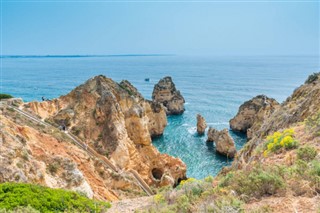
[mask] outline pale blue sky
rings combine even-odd
[[[3,55],[12,55],[29,54],[36,55],[59,54],[153,54],[204,55],[291,55],[299,54],[319,55],[319,2],[291,2],[287,1],[275,2],[175,2],[108,2],[97,1],[93,2],[51,1],[22,1],[2,0],[2,49]]]

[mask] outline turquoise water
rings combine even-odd
[[[196,114],[200,113],[206,118],[208,125],[219,129],[228,128],[228,122],[236,113],[240,104],[249,99],[259,94],[265,94],[282,102],[291,94],[293,90],[304,82],[308,75],[319,70],[319,58],[315,56],[277,56],[227,57],[173,56],[112,56],[107,57],[2,57],[1,93],[8,93],[18,97],[22,97],[25,101],[40,100],[44,96],[51,99],[67,93],[77,86],[93,76],[102,74],[119,82],[123,79],[129,80],[145,97],[150,99],[154,85],[161,78],[168,75],[172,77],[177,87],[186,99],[185,112],[182,116],[172,116],[168,118],[168,125],[163,136],[154,140],[153,144],[162,152],[179,157],[187,164],[189,177],[202,178],[208,175],[216,175],[222,166],[232,163],[228,159],[215,153],[213,143],[206,143],[206,136],[200,137],[196,135]],[[243,135],[231,133],[236,142],[237,149],[241,148],[246,141]],[[144,78],[150,78],[150,82],[145,82]]]

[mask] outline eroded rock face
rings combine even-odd
[[[204,118],[205,117],[202,117],[199,113],[197,116],[197,132],[199,135],[203,135],[205,132],[205,130],[207,126],[206,122]]]
[[[253,158],[252,154],[254,149],[261,143],[265,141],[266,136],[270,135],[276,131],[282,130],[288,128],[296,123],[304,121],[307,118],[316,114],[320,109],[320,74],[316,73],[308,78],[306,82],[298,88],[294,90],[293,94],[289,97],[280,105],[275,104],[273,109],[265,112],[269,112],[261,119],[255,121],[253,125],[250,129],[250,136],[246,146],[246,149],[242,149],[239,153],[237,158],[234,162],[234,167],[239,167],[245,162],[250,162]]]
[[[107,156],[117,166],[126,170],[135,169],[148,184],[160,185],[161,183],[154,180],[150,171],[154,168],[161,168],[167,176],[170,176],[176,182],[186,176],[186,166],[181,160],[167,155],[161,154],[156,149],[151,143],[151,137],[162,135],[167,122],[165,110],[162,104],[145,100],[139,92],[127,81],[123,81],[119,84],[103,76],[96,76],[76,88],[68,94],[52,101],[40,102],[32,102],[25,105],[25,109],[32,111],[48,121],[55,122],[64,120],[69,130],[83,141],[87,142],[89,145],[102,155]],[[167,183],[168,178],[164,179]]]
[[[162,105],[163,104],[158,103],[154,101],[146,101],[145,108],[147,117],[149,118],[148,129],[151,137],[158,137],[162,135],[165,127],[166,127],[167,123],[166,111]]]
[[[276,100],[263,95],[258,95],[250,100],[241,105],[238,112],[236,116],[229,121],[230,125],[230,128],[234,131],[242,132],[247,133],[248,138],[251,138],[253,133],[255,129],[258,129],[259,122],[263,123],[261,122],[267,117],[271,114],[280,106],[278,102]],[[252,128],[254,124],[256,125],[252,130]]]
[[[136,193],[142,192],[139,186],[133,181],[125,177],[115,176],[113,172],[99,161],[91,156],[83,150],[72,144],[59,130],[37,125],[14,111],[3,108],[0,113],[1,124],[0,129],[0,183],[5,182],[21,182],[37,184],[53,188],[61,188],[80,192],[85,194],[90,198],[110,201],[127,198],[133,196],[127,194],[128,189],[132,190]]]
[[[232,158],[235,156],[236,152],[235,144],[227,129],[222,129],[224,130],[219,131],[211,127],[210,127],[208,131],[208,137],[207,142],[215,142],[216,147],[216,151],[223,155],[228,156],[226,157]]]
[[[208,139],[207,137],[207,142],[213,142],[217,140],[217,135],[219,134],[217,134],[219,131],[211,127],[210,126],[207,133]]]
[[[154,86],[154,89],[152,95],[152,100],[156,102],[162,103],[166,109],[167,114],[170,115],[182,114],[184,111],[184,105],[185,101],[179,90],[177,90],[174,83],[173,82],[171,77],[166,77],[162,79]]]

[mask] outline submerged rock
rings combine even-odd
[[[237,115],[229,121],[230,125],[230,128],[234,131],[242,132],[246,133],[249,138],[251,138],[253,133],[254,133],[254,129],[258,129],[257,128],[251,129],[249,128],[252,128],[254,124],[258,124],[260,122],[262,123],[263,120],[277,109],[280,105],[275,99],[269,98],[267,96],[263,95],[258,95],[250,100],[245,102],[239,108]]]
[[[232,138],[229,134],[228,129],[224,129],[220,131],[217,130],[211,127],[210,127],[208,131],[208,137],[207,142],[215,142],[216,147],[216,151],[223,155],[228,156],[226,157],[232,158],[235,156],[236,152],[235,144],[233,139]]]
[[[152,100],[156,102],[162,103],[166,109],[166,111],[168,115],[175,114],[181,114],[185,111],[184,106],[185,101],[179,90],[177,90],[174,83],[173,82],[171,77],[166,77],[162,79],[154,86],[154,89],[152,95]]]
[[[206,122],[204,118],[204,117],[199,114],[197,116],[197,131],[199,135],[203,135],[205,132],[205,130],[207,126]]]

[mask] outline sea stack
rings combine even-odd
[[[230,158],[232,158],[235,156],[236,152],[235,144],[233,139],[232,138],[229,134],[228,129],[224,129],[220,131],[217,130],[211,127],[210,127],[208,131],[208,137],[207,142],[215,142],[217,152]]]
[[[233,131],[246,133],[249,139],[251,138],[254,131],[259,128],[253,128],[252,130],[253,125],[257,123],[262,123],[263,120],[275,111],[280,105],[275,99],[267,97],[268,96],[262,95],[258,95],[250,100],[243,103],[239,108],[237,115],[229,121],[230,125],[230,127]]]
[[[183,113],[185,109],[184,110],[184,105],[185,101],[179,90],[177,90],[174,83],[173,82],[171,77],[167,76],[160,80],[154,87],[154,89],[152,95],[152,100],[156,102],[162,103],[166,110],[167,115],[178,115]]]
[[[204,117],[199,114],[197,114],[197,132],[199,135],[203,135],[205,132],[205,130],[207,126],[206,122],[204,118]]]
[[[159,152],[151,143],[151,138],[162,134],[167,124],[166,113],[163,105],[155,102],[146,100],[129,81],[124,81],[117,83],[111,79],[101,75],[90,79],[67,94],[51,101],[39,102],[31,102],[24,105],[25,109],[52,123],[64,121],[69,131],[82,141],[88,141],[88,146],[101,155],[106,157],[118,167],[126,171],[135,170],[144,180],[147,184],[157,186],[162,186],[168,183],[177,184],[182,179],[186,178],[186,166],[181,160]],[[166,174],[166,178],[162,177]],[[169,179],[174,181],[166,181]]]

